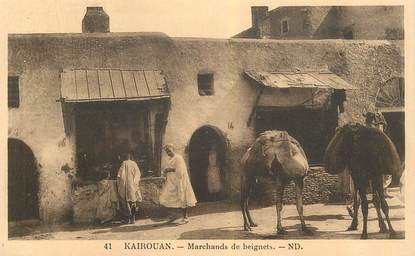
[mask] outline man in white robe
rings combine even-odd
[[[137,207],[137,203],[142,201],[142,197],[140,192],[139,185],[141,174],[137,163],[131,160],[132,154],[128,152],[125,156],[117,175],[117,190],[119,199],[119,203],[121,216],[125,222],[135,223],[135,215]]]
[[[165,168],[164,173],[166,177],[166,181],[160,193],[160,204],[164,206],[169,208],[182,209],[183,218],[180,222],[183,224],[188,222],[187,208],[195,206],[196,202],[196,198],[193,190],[191,185],[188,173],[185,162],[182,156],[179,155],[174,152],[174,147],[171,145],[166,145],[164,148],[166,153],[170,158],[168,166]],[[169,222],[173,222],[176,218],[172,217]]]

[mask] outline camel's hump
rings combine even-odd
[[[302,148],[301,144],[286,131],[278,130],[270,130],[262,132],[256,140],[256,142],[259,142],[263,144],[264,142],[269,141],[275,141],[283,139],[287,139],[288,140],[292,143],[296,145],[301,148]]]

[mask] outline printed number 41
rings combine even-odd
[[[111,243],[105,243],[104,248],[107,250],[111,250],[112,248],[111,247]]]

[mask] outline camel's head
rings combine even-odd
[[[362,115],[365,117],[365,123],[367,126],[374,127],[378,128],[382,130],[386,130],[387,126],[387,123],[385,118],[381,112],[368,112]]]

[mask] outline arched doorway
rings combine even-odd
[[[218,128],[211,126],[203,126],[195,131],[190,139],[189,148],[189,163],[192,185],[198,201],[200,202],[213,201],[217,201],[224,198],[224,172],[226,148],[226,141],[222,132]]]
[[[22,141],[15,139],[8,139],[8,221],[15,221],[31,219],[39,219],[38,194],[39,187],[38,184],[38,174],[35,157],[31,149]]]

